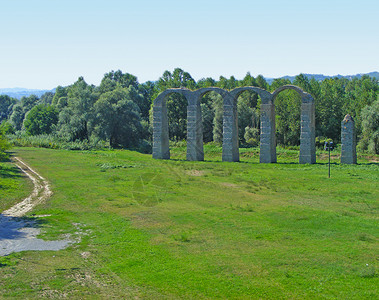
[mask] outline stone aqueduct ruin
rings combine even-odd
[[[239,161],[238,127],[237,108],[237,100],[240,94],[245,91],[251,91],[256,93],[261,97],[260,154],[260,163],[276,163],[276,155],[275,118],[275,99],[278,94],[284,90],[288,89],[295,90],[301,97],[301,121],[300,150],[299,163],[303,164],[307,163],[312,164],[316,163],[315,142],[315,104],[312,96],[296,86],[288,85],[279,88],[272,93],[257,87],[242,87],[234,89],[230,91],[214,87],[204,88],[193,91],[185,88],[180,88],[168,89],[160,94],[154,101],[153,112],[153,158],[160,159],[170,159],[168,122],[166,101],[166,97],[173,93],[178,93],[182,95],[186,98],[188,103],[187,110],[187,160],[192,161],[204,161],[202,116],[200,103],[202,96],[209,92],[215,92],[221,95],[223,99],[223,134],[222,157],[223,161],[235,162]]]

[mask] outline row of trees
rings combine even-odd
[[[168,88],[184,87],[192,89],[214,86],[229,90],[244,86],[254,86],[263,88],[271,92],[286,84],[294,84],[313,95],[316,105],[316,136],[331,138],[336,142],[340,141],[341,121],[347,112],[355,118],[361,149],[378,153],[378,117],[379,113],[378,80],[366,76],[351,80],[340,78],[327,79],[320,82],[300,74],[293,82],[283,79],[276,79],[270,84],[260,75],[255,78],[248,73],[242,80],[236,80],[233,76],[228,79],[221,76],[217,81],[211,78],[202,79],[196,82],[189,73],[177,68],[172,72],[166,71],[157,81],[140,84],[135,76],[118,71],[105,74],[99,86],[88,85],[81,76],[73,85],[65,87],[57,86],[55,93],[46,93],[40,99],[35,96],[24,97],[19,101],[6,96],[0,96],[0,119],[2,131],[8,133],[20,131],[28,135],[52,134],[66,141],[106,141],[112,147],[134,148],[144,146],[151,142],[152,103],[158,94]],[[278,143],[284,145],[298,145],[300,133],[300,111],[301,99],[295,91],[283,91],[276,99],[276,125]],[[259,144],[260,98],[256,93],[247,91],[240,95],[237,103],[238,109],[239,135],[240,144],[244,146],[251,145],[255,146]],[[204,141],[222,143],[222,121],[223,109],[221,95],[211,92],[203,96],[201,104],[203,117]],[[186,138],[187,110],[186,98],[178,94],[171,94],[167,99],[170,140],[180,141]]]

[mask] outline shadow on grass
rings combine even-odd
[[[23,176],[22,172],[18,167],[13,165],[11,166],[1,166],[0,164],[0,177],[5,178],[19,178]],[[7,163],[14,162],[9,158],[0,161],[0,163]]]
[[[8,240],[17,239],[21,238],[26,237],[27,234],[20,229],[24,228],[39,228],[48,221],[30,217],[12,217],[0,214],[0,242],[5,239]]]
[[[51,250],[55,251],[63,249],[70,245],[73,241],[67,239],[52,241],[47,241],[37,238],[40,233],[40,228],[46,221],[29,217],[17,218],[6,216],[2,214],[0,216],[0,257],[6,256],[12,253],[26,251],[40,251]]]

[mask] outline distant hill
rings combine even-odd
[[[350,80],[354,78],[358,78],[358,79],[365,75],[375,78],[379,80],[379,72],[373,72],[369,73],[362,74],[348,75],[340,75],[340,74],[332,76],[328,76],[321,74],[303,74],[309,79],[313,78],[318,81],[322,81],[329,78],[345,78]],[[288,79],[292,82],[293,82],[296,76],[284,76],[279,78],[284,79]],[[265,78],[268,83],[271,84],[275,78]]]
[[[20,99],[24,96],[36,95],[37,97],[41,97],[44,93],[49,92],[55,92],[55,89],[49,90],[28,89],[22,88],[5,88],[0,90],[0,95],[7,95],[16,99]],[[328,76],[321,74],[304,74],[308,79],[315,78],[318,82],[328,78],[336,78],[334,77],[342,78],[346,78],[350,80],[354,78],[360,78],[364,75],[369,75],[367,76],[373,77],[379,80],[379,72],[371,72],[371,73],[351,75],[342,75]],[[282,79],[289,79],[292,83],[296,76],[283,76]],[[268,83],[271,84],[275,78],[265,78]]]
[[[7,95],[13,98],[20,99],[25,96],[36,95],[37,97],[41,97],[44,93],[49,92],[55,92],[55,89],[51,90],[42,90],[34,89],[16,88],[3,88],[5,89],[0,89],[0,95]]]

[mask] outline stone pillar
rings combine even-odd
[[[167,108],[165,99],[158,99],[158,98],[154,101],[153,114],[153,158],[158,159],[170,159],[169,140],[168,119],[167,112]]]
[[[352,117],[348,114],[347,114],[341,123],[341,163],[344,164],[357,164],[356,145],[355,123]]]
[[[202,118],[200,102],[200,98],[195,94],[191,94],[188,99],[189,104],[187,108],[187,160],[192,161],[204,161],[203,138],[203,133]]]
[[[312,164],[316,163],[315,138],[315,105],[312,97],[308,94],[302,97],[301,112],[301,124],[300,145],[300,149],[299,164]]]
[[[260,116],[261,121],[260,132],[260,163],[277,163],[276,150],[276,139],[275,130],[276,132],[275,123],[275,104],[271,101],[266,104],[261,104],[260,108],[261,112],[261,118]]]
[[[238,131],[238,122],[237,107],[236,102],[230,94],[227,91],[223,96],[223,140],[222,161],[237,162],[239,161],[239,154]]]

